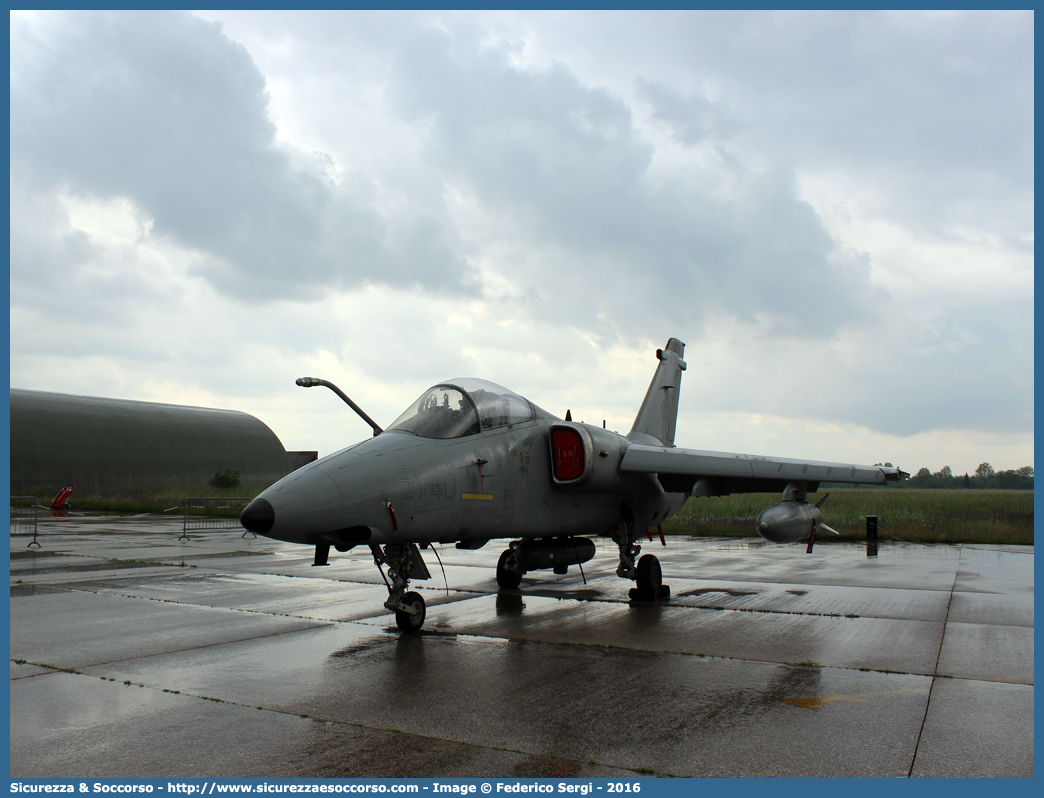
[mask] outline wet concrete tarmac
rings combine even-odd
[[[673,598],[658,605],[629,602],[629,583],[615,577],[616,547],[601,540],[595,560],[563,576],[536,571],[515,591],[498,591],[493,572],[502,547],[494,542],[478,552],[439,548],[443,566],[426,555],[433,580],[414,583],[429,603],[424,634],[401,637],[382,605],[386,592],[367,549],[334,556],[329,567],[311,568],[311,550],[227,531],[199,532],[180,542],[181,523],[139,519],[95,521],[71,518],[54,523],[39,550],[26,548],[27,537],[11,537],[11,777],[441,777],[836,776],[1033,776],[1033,548],[885,544],[872,560],[856,545],[780,546],[743,541],[669,539],[643,549],[658,554]]]

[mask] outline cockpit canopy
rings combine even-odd
[[[434,386],[426,391],[385,430],[402,430],[422,437],[444,439],[456,438],[477,433],[481,430],[486,430],[527,421],[534,417],[534,409],[525,398],[492,382],[473,378],[460,378]]]

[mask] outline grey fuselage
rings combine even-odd
[[[296,543],[318,545],[329,543],[342,550],[361,544],[470,542],[475,549],[490,538],[535,538],[569,535],[613,535],[618,528],[633,539],[668,518],[684,504],[686,494],[665,492],[654,474],[621,473],[620,462],[631,441],[623,435],[594,426],[563,422],[536,407],[532,420],[449,439],[428,438],[400,430],[390,430],[305,466],[272,485],[258,497],[271,503],[275,520],[265,536]],[[549,432],[552,425],[585,428],[593,447],[590,473],[582,485],[558,485],[553,478]]]

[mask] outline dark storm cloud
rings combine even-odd
[[[788,127],[780,143],[818,157],[860,157],[869,163],[902,162],[926,171],[951,168],[958,163],[1004,175],[1015,184],[1025,187],[1030,183],[1023,166],[1032,153],[1032,114],[1033,34],[1032,17],[989,13],[921,15],[870,12],[789,14],[762,17],[760,25],[748,16],[743,36],[729,40],[741,48],[735,61],[766,100],[775,95],[774,112],[794,118],[804,115],[810,124]],[[781,24],[789,35],[779,36]],[[1005,142],[1004,148],[988,146]]]
[[[129,384],[144,374],[233,393],[229,381],[258,389],[273,378],[255,364],[283,359],[291,370],[279,377],[291,392],[303,357],[400,385],[439,366],[433,380],[461,373],[491,376],[530,394],[566,382],[587,401],[617,373],[604,352],[684,337],[690,366],[685,391],[701,409],[853,423],[903,435],[934,429],[1032,431],[1032,347],[1033,31],[1031,14],[743,13],[220,13],[226,28],[178,12],[12,15],[11,139],[12,379],[49,365],[59,381],[81,369],[101,383],[111,375],[95,364],[116,357]],[[187,262],[223,294],[216,297],[184,270]],[[77,303],[53,303],[54,286]]]
[[[552,49],[582,40],[581,51],[612,52],[617,70],[691,85],[694,78],[725,99],[744,125],[738,141],[774,161],[794,164],[803,170],[841,170],[875,184],[892,186],[874,213],[939,234],[956,221],[995,226],[995,233],[1005,236],[1004,205],[1019,212],[1019,225],[1031,223],[1023,210],[1033,202],[1034,12],[828,12],[613,12],[561,18],[541,32]],[[673,102],[657,106],[659,115],[682,110]],[[962,207],[968,195],[978,197],[973,210]],[[681,135],[683,119],[672,119]]]
[[[585,86],[561,63],[544,70],[516,67],[507,46],[464,47],[449,34],[433,31],[421,35],[402,53],[389,92],[402,118],[426,132],[426,157],[452,180],[464,182],[487,210],[492,210],[535,246],[527,267],[531,292],[552,304],[548,311],[560,316],[561,304],[546,299],[559,288],[589,286],[576,311],[585,322],[659,312],[685,317],[723,311],[760,324],[766,333],[788,330],[815,337],[831,334],[837,327],[858,320],[865,299],[880,293],[871,287],[866,259],[839,249],[810,205],[797,199],[794,177],[786,168],[759,172],[727,158],[706,167],[687,166],[669,175],[653,169],[654,147],[640,135],[625,101],[606,89]],[[559,258],[568,256],[573,274],[562,274]],[[653,84],[646,92],[665,99]]]
[[[326,288],[345,288],[368,282],[426,285],[428,274],[438,273],[440,279],[425,286],[433,290],[465,287],[461,259],[452,251],[443,226],[424,216],[396,224],[394,244],[388,226],[373,208],[371,182],[350,173],[339,187],[296,167],[276,144],[264,79],[244,47],[226,38],[219,25],[179,12],[47,14],[44,37],[36,38],[28,25],[16,30],[17,67],[12,72],[12,176],[37,190],[60,189],[91,198],[127,197],[153,219],[152,233],[202,253],[198,268],[219,289],[234,296],[316,296]],[[415,268],[422,253],[427,270]]]

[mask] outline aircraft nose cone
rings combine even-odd
[[[268,500],[261,498],[257,498],[247,505],[240,517],[241,525],[250,532],[264,534],[270,531],[274,525],[275,519],[274,509]]]

